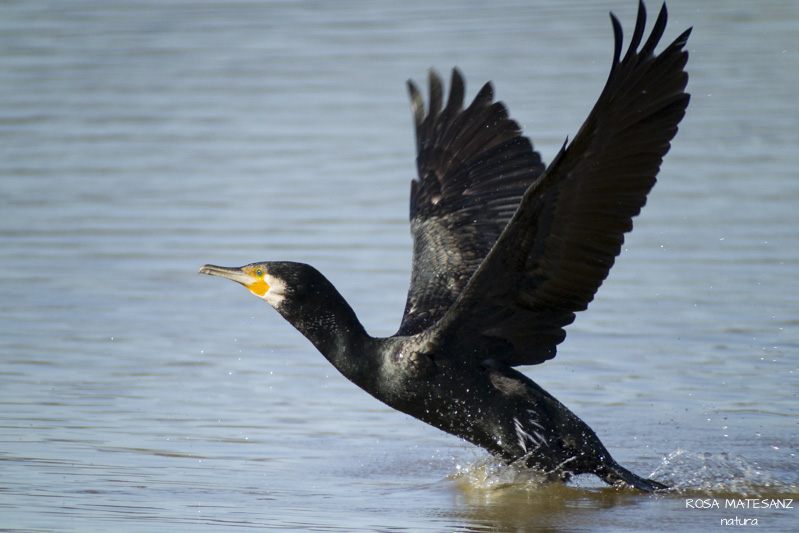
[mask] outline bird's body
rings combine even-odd
[[[417,88],[409,84],[416,125],[419,179],[411,184],[411,229],[414,239],[414,262],[405,313],[397,335],[386,338],[370,337],[337,289],[311,265],[287,262],[254,263],[237,269],[207,265],[199,272],[233,279],[268,302],[307,338],[344,376],[387,405],[482,447],[509,462],[519,461],[561,480],[573,474],[592,473],[611,484],[623,484],[650,491],[666,488],[657,482],[640,478],[616,463],[591,429],[579,418],[514,366],[540,363],[552,358],[576,312],[585,309],[610,269],[634,217],[642,207],[690,97],[684,92],[687,30],[658,56],[653,53],[666,25],[665,5],[648,40],[638,52],[646,18],[642,4],[629,52],[621,59],[621,28],[613,17],[617,53],[606,87],[582,129],[547,168],[501,103],[494,102],[490,85],[484,86],[470,106],[463,108],[464,85],[461,75],[454,70],[448,101],[443,107],[441,81],[431,72],[427,115]]]

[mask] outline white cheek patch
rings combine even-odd
[[[264,295],[259,297],[277,309],[282,303],[285,298],[286,288],[286,284],[281,280],[268,274],[265,274],[263,279],[269,286],[269,288]]]

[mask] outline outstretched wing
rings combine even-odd
[[[500,102],[494,102],[491,84],[484,85],[468,108],[464,109],[464,81],[456,68],[452,73],[449,98],[442,110],[442,82],[435,72],[429,72],[430,102],[426,116],[421,95],[413,82],[408,82],[416,130],[418,178],[411,183],[410,213],[413,248],[412,276],[404,315],[398,334],[409,335],[425,330],[441,318],[451,306],[490,250],[516,210],[525,191],[544,169],[541,159],[527,138],[522,136],[518,124],[509,118],[505,106]]]
[[[632,229],[632,218],[640,212],[690,99],[685,90],[688,77],[684,70],[687,59],[686,44],[690,28],[658,55],[653,54],[666,26],[667,14],[664,4],[650,36],[639,51],[646,17],[642,2],[630,46],[621,60],[622,31],[618,20],[611,14],[615,37],[615,55],[608,81],[593,110],[570,145],[562,149],[540,179],[527,190],[516,213],[455,304],[439,324],[440,331],[468,346],[488,344],[494,353],[474,355],[499,359],[511,365],[537,364],[555,356],[557,344],[565,338],[563,327],[573,322],[575,312],[585,309],[608,273],[621,249],[625,233]]]

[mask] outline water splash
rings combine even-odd
[[[732,456],[726,453],[704,453],[678,448],[662,459],[661,463],[650,477],[669,485],[675,493],[685,494],[698,493],[709,496],[767,497],[799,496],[799,486],[796,480],[781,479],[769,470],[741,456]],[[493,457],[489,456],[456,464],[456,473],[450,477],[466,489],[491,492],[505,489],[520,490],[536,490],[555,485],[562,486],[558,483],[553,484],[545,474],[520,464],[507,464]],[[609,488],[593,475],[574,476],[566,486],[579,490]]]
[[[508,464],[494,457],[489,456],[462,464],[456,464],[456,472],[452,477],[463,485],[482,490],[498,490],[509,487],[518,488],[534,488],[539,487],[547,482],[547,476],[539,471],[515,464]]]
[[[762,468],[740,456],[732,457],[726,453],[717,454],[696,452],[689,450],[678,448],[662,460],[661,464],[651,477],[661,480],[679,492],[700,492],[707,495],[723,495],[728,494],[751,497],[765,497],[799,493],[799,488],[796,483],[782,480],[766,469]]]

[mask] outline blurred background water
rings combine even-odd
[[[283,259],[311,262],[331,279],[374,335],[391,335],[399,325],[411,266],[406,204],[416,156],[404,80],[423,82],[431,65],[444,75],[457,64],[467,77],[469,99],[488,79],[548,162],[584,120],[605,82],[614,42],[606,12],[613,9],[630,36],[637,7],[634,1],[502,0],[497,2],[237,1],[26,1],[0,3],[0,529],[19,531],[214,531],[252,529],[339,531],[640,531],[707,530],[724,518],[753,518],[770,531],[795,531],[797,510],[686,509],[686,498],[775,498],[796,498],[799,373],[799,103],[799,6],[781,1],[672,0],[665,42],[694,25],[689,47],[692,103],[654,190],[617,264],[588,311],[579,316],[555,360],[526,372],[591,425],[622,464],[678,486],[678,495],[649,496],[606,488],[589,478],[567,487],[537,485],[520,472],[494,464],[484,452],[385,407],[338,375],[310,344],[262,302],[232,284],[195,275],[199,266]]]

